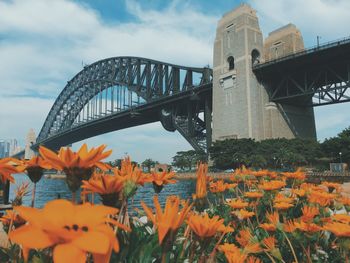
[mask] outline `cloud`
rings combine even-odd
[[[162,10],[146,9],[135,1],[126,1],[127,10],[134,18],[132,22],[124,23],[106,23],[98,12],[88,6],[67,0],[14,0],[12,1],[0,1],[0,92],[2,112],[0,116],[1,127],[0,138],[24,138],[29,128],[34,127],[38,133],[55,99],[69,80],[82,69],[82,63],[89,64],[108,57],[128,55],[146,57],[187,66],[205,66],[212,62],[212,47],[217,17],[205,15],[189,6],[175,1]],[[138,160],[142,161],[142,156],[149,157],[165,162],[178,151],[192,148],[179,134],[166,132],[159,124],[151,124],[105,135],[87,140],[93,144],[109,143],[110,147],[118,149],[115,153],[116,158],[125,152],[131,152]],[[152,130],[151,136],[147,131]]]
[[[30,128],[34,128],[37,135],[46,117],[46,114],[49,110],[53,102],[51,99],[46,99],[30,97],[0,97],[0,105],[1,109],[0,114],[0,139],[9,139],[16,138],[23,145],[26,135]]]
[[[305,40],[311,45],[316,45],[316,35],[323,37],[321,39],[323,42],[349,36],[348,24],[350,23],[350,17],[347,12],[350,8],[350,1],[346,0],[310,0],[306,1],[302,0],[285,0],[281,1],[267,0],[249,0],[248,2],[257,10],[261,26],[264,30],[265,35],[280,26],[290,23],[294,23],[301,31]]]

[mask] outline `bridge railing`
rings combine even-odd
[[[346,37],[331,41],[324,43],[321,45],[316,45],[288,55],[280,57],[276,59],[266,61],[262,63],[258,63],[254,65],[253,64],[253,69],[257,69],[286,60],[304,55],[316,52],[333,47],[345,44],[349,44],[350,42],[350,36]]]

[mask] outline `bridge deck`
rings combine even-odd
[[[302,106],[316,106],[344,102],[350,101],[350,91],[349,87],[350,81],[350,38],[335,41],[316,47],[312,48],[274,60],[259,64],[253,66],[253,71],[256,75],[258,79],[266,88],[271,101],[287,104]]]

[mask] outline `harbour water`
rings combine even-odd
[[[43,207],[46,202],[56,199],[59,197],[63,199],[71,199],[71,194],[66,184],[65,179],[57,179],[45,178],[44,177],[37,183],[36,192],[35,207]],[[195,180],[181,180],[174,184],[166,185],[163,189],[159,196],[160,203],[164,204],[165,200],[168,195],[179,195],[183,199],[190,199],[195,191]],[[133,207],[140,208],[140,201],[142,200],[147,204],[152,206],[153,202],[154,191],[152,184],[145,184],[145,186],[139,188],[134,198],[132,205]],[[14,175],[16,183],[15,185],[11,184],[10,191],[10,200],[13,200],[15,195],[14,192],[16,185],[19,185],[25,182],[31,182],[28,177],[24,174],[17,174]],[[23,205],[29,206],[31,201],[31,191],[23,200]],[[100,202],[97,194],[94,202],[98,203]],[[30,183],[30,191],[33,185],[34,184]]]

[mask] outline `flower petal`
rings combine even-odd
[[[73,245],[69,243],[68,244],[64,244],[58,245],[54,248],[53,255],[53,261],[56,263],[65,263],[69,262],[80,263],[85,263],[86,261],[86,253]]]
[[[108,236],[100,232],[92,231],[88,231],[88,232],[83,234],[79,237],[73,240],[72,243],[73,244],[77,247],[85,251],[87,251],[93,253],[106,254],[108,251],[111,244],[110,245],[110,240]]]
[[[9,235],[10,240],[27,248],[43,249],[44,248],[51,246],[55,243],[53,239],[50,238],[50,236],[38,228],[35,227],[30,225],[25,225],[17,229],[12,231]]]

